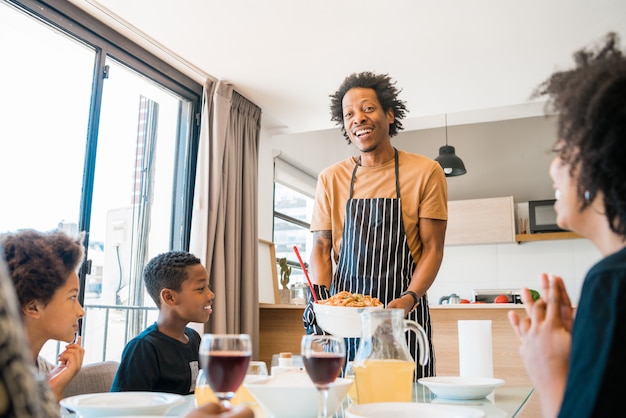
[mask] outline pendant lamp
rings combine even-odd
[[[447,124],[447,113],[445,116],[446,145],[439,148],[439,156],[434,159],[442,166],[442,168],[446,177],[450,177],[462,175],[466,173],[466,169],[462,159],[455,155],[455,148],[448,145]]]

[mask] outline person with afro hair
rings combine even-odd
[[[623,353],[626,343],[626,58],[615,33],[609,33],[603,42],[575,53],[576,68],[555,73],[537,89],[536,94],[550,96],[548,103],[558,115],[558,138],[554,149],[555,157],[549,168],[555,191],[557,223],[561,228],[573,231],[590,240],[600,251],[602,259],[589,269],[583,282],[578,305],[574,311],[562,278],[555,275],[542,274],[540,278],[542,298],[534,302],[530,290],[524,289],[522,296],[527,316],[522,318],[514,312],[509,312],[509,319],[521,343],[519,351],[540,403],[543,417],[612,417],[621,409],[626,388],[626,357]]]

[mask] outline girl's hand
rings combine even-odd
[[[63,392],[68,384],[78,373],[82,366],[84,355],[84,349],[81,345],[82,337],[78,336],[75,342],[68,344],[63,352],[59,355],[57,365],[50,373],[48,380],[53,392],[58,400],[61,400],[63,396]]]

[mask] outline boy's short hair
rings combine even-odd
[[[151,259],[146,265],[143,273],[146,289],[158,308],[161,306],[160,299],[161,290],[165,288],[177,291],[180,291],[182,282],[187,279],[187,274],[186,267],[194,265],[201,264],[201,260],[194,255],[190,253],[182,251],[172,251],[160,254]]]
[[[80,234],[74,238],[61,231],[43,232],[32,229],[24,229],[13,233],[5,233],[0,236],[0,244],[3,248],[6,262],[20,303],[22,307],[34,300],[38,301],[46,305],[51,301],[56,291],[64,285],[72,272],[77,270],[83,260],[84,252],[83,246],[84,234]]]

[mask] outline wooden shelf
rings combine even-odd
[[[583,238],[583,237],[573,232],[548,232],[544,233],[524,234],[516,234],[515,238],[518,243],[525,242],[536,241],[557,240],[576,239]]]

